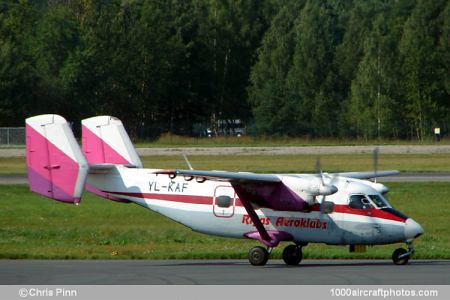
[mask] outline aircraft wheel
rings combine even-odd
[[[249,261],[252,265],[257,266],[262,266],[266,264],[269,258],[269,254],[267,250],[263,247],[259,246],[257,246],[250,249],[249,254]]]
[[[297,265],[301,262],[302,258],[302,248],[295,245],[289,245],[283,249],[282,257],[284,261],[287,265]]]
[[[410,256],[409,254],[401,258],[398,258],[402,255],[408,253],[407,249],[399,248],[393,252],[392,257],[393,263],[397,265],[404,265],[408,263]]]

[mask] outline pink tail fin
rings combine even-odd
[[[26,153],[29,185],[32,191],[53,199],[69,203],[79,203],[83,192],[89,167],[80,149],[66,120],[62,116],[50,115],[40,115],[26,119]]]
[[[132,144],[132,143],[122,123],[119,119],[109,116],[99,116],[82,120],[82,146],[83,152],[86,157],[89,164],[109,163],[116,164],[131,165],[142,169],[142,163]]]

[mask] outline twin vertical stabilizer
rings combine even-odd
[[[115,117],[107,116],[99,116],[82,120],[82,150],[89,164],[95,164],[108,163],[130,165],[139,168],[143,167],[142,163],[132,144],[132,143],[121,121]]]
[[[69,203],[79,203],[84,187],[88,170],[88,164],[81,151],[66,120],[62,116],[48,114],[37,116],[26,119],[26,154],[29,184],[32,191],[53,199]]]
[[[79,203],[85,187],[87,175],[89,171],[89,165],[106,163],[113,164],[130,165],[141,168],[142,164],[127,134],[121,121],[113,117],[105,116],[94,117],[82,121],[82,151],[80,148],[67,121],[61,116],[49,114],[36,116],[26,119],[26,154],[29,184],[32,191],[56,200],[68,203]]]

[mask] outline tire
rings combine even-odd
[[[250,249],[249,254],[249,261],[252,265],[257,266],[262,266],[266,264],[268,260],[269,256],[269,255],[268,251],[264,248],[260,246],[257,246]]]
[[[282,257],[284,261],[287,265],[297,265],[301,262],[302,258],[302,252],[301,248],[296,246],[297,245],[290,245],[286,247],[285,247],[282,254]]]
[[[393,252],[392,257],[393,263],[397,265],[404,265],[408,263],[410,256],[410,255],[400,258],[399,257],[404,254],[407,253],[407,250],[402,248],[398,248]]]

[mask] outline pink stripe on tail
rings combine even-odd
[[[109,145],[103,140],[85,126],[82,126],[82,150],[89,164],[109,163],[118,164],[123,164],[127,165],[132,163],[127,160]]]
[[[79,203],[79,197],[74,198],[74,191],[79,171],[79,164],[73,160],[28,124],[26,126],[26,135],[27,141],[26,146],[28,178],[31,191],[35,192],[50,198],[64,202]]]

